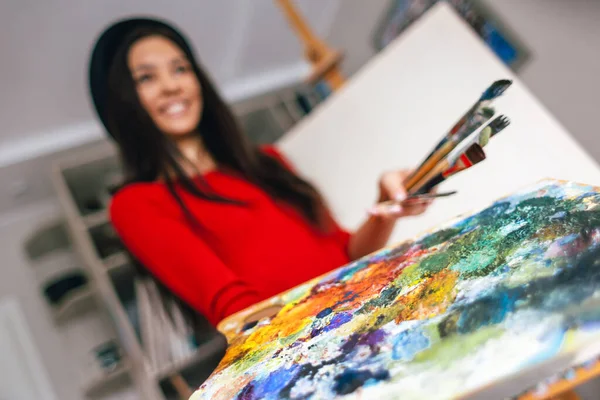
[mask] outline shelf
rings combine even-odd
[[[112,271],[117,270],[125,266],[129,263],[129,259],[125,251],[121,251],[110,256],[103,260],[103,263],[108,271]]]
[[[92,397],[97,395],[107,390],[109,386],[119,383],[124,380],[130,378],[130,369],[129,365],[125,362],[121,362],[121,365],[114,370],[106,373],[93,379],[86,383],[83,389],[86,396]]]
[[[92,228],[103,224],[109,222],[108,215],[105,209],[95,212],[82,217],[85,225],[88,228]]]
[[[215,335],[214,337],[199,346],[194,353],[187,358],[176,362],[174,362],[162,369],[155,372],[156,379],[161,380],[166,379],[175,374],[211,359],[214,357],[218,357],[220,353],[224,353],[227,346],[226,340],[220,335]]]
[[[54,318],[56,322],[61,323],[87,310],[95,305],[93,290],[87,285],[80,288],[75,289],[63,300],[62,300],[58,306],[55,306],[54,313]]]

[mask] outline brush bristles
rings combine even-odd
[[[479,144],[476,143],[472,145],[465,151],[465,155],[472,164],[474,164],[478,163],[482,161],[486,158],[486,155],[483,149]]]

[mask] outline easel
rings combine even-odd
[[[276,0],[276,3],[280,6],[290,25],[303,43],[305,57],[312,66],[312,71],[306,81],[313,85],[317,85],[321,81],[325,82],[331,91],[335,91],[342,87],[346,81],[341,71],[340,64],[343,58],[342,53],[332,49],[315,35],[290,0]]]
[[[582,398],[574,391],[578,386],[600,376],[600,361],[597,361],[590,366],[580,365],[570,369],[574,374],[569,378],[563,378],[551,384],[549,384],[544,393],[536,393],[535,390],[530,391],[518,397],[518,400],[579,400]]]

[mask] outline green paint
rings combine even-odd
[[[446,252],[439,252],[426,257],[421,262],[413,264],[407,267],[405,267],[402,273],[399,277],[396,282],[398,284],[403,288],[412,286],[419,283],[423,279],[433,276],[445,268],[449,265],[449,254]]]
[[[527,261],[523,261],[519,264],[519,268],[513,269],[506,279],[505,284],[508,287],[517,287],[526,284],[536,278],[551,277],[555,272],[557,268],[550,268],[541,262],[534,260],[529,260]]]
[[[369,313],[373,312],[376,308],[388,307],[393,303],[395,299],[401,292],[401,287],[393,286],[389,286],[384,289],[380,294],[380,295],[367,301],[357,312],[360,313]]]
[[[481,276],[485,276],[489,274],[490,267],[496,259],[497,253],[493,247],[488,247],[476,252],[471,253],[466,257],[462,259],[457,263],[453,265],[450,269],[461,273],[461,278],[465,278]]]
[[[460,232],[460,228],[447,228],[428,235],[424,238],[418,243],[421,247],[427,249],[431,247],[436,246],[456,237]]]
[[[492,133],[492,128],[488,126],[487,127],[483,129],[479,136],[479,145],[482,147],[486,146],[488,143]]]
[[[394,283],[398,285],[403,288],[406,287],[410,287],[416,284],[421,280],[422,274],[421,270],[419,268],[419,263],[415,263],[404,268],[401,275],[398,277]]]
[[[468,335],[455,335],[447,337],[443,340],[431,345],[431,347],[417,354],[415,358],[415,362],[431,362],[442,368],[446,368],[450,367],[460,359],[475,352],[477,348],[492,338],[499,337],[504,333],[504,329],[499,326],[486,326]]]

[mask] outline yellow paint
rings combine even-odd
[[[415,290],[402,297],[399,301],[406,306],[398,315],[396,322],[418,319],[419,320],[436,316],[444,312],[454,300],[456,293],[455,287],[459,276],[459,271],[443,270],[425,281],[419,286]]]

